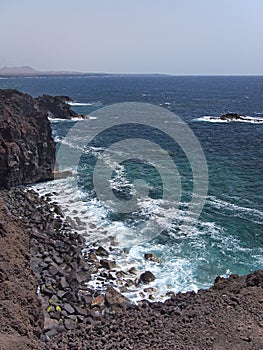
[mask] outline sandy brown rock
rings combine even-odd
[[[114,287],[109,286],[106,291],[105,297],[105,301],[108,306],[111,306],[115,304],[122,304],[129,303],[130,301],[120,293],[113,288]]]
[[[36,292],[37,286],[36,278],[34,277],[30,267],[30,238],[20,221],[12,216],[4,204],[0,197],[0,294],[0,350],[27,349],[40,349],[39,338],[43,323],[40,305]]]

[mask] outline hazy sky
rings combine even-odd
[[[206,74],[263,74],[263,0],[74,0],[0,0],[0,66],[13,66],[28,65],[41,70],[70,70],[98,72],[141,73]]]

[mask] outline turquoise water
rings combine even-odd
[[[105,76],[103,77],[69,78],[13,78],[0,80],[0,88],[14,87],[36,96],[45,93],[71,96],[77,103],[72,106],[77,112],[85,114],[93,113],[102,107],[121,102],[145,102],[164,107],[180,116],[194,132],[202,147],[207,161],[209,175],[208,192],[204,208],[197,222],[186,235],[180,228],[180,219],[184,212],[184,208],[173,212],[162,210],[160,204],[163,195],[162,180],[157,169],[142,162],[128,160],[124,162],[112,172],[111,184],[114,194],[123,201],[128,200],[132,197],[133,181],[140,179],[146,182],[150,190],[146,197],[141,199],[141,207],[138,212],[123,214],[117,212],[111,207],[96,198],[92,176],[97,159],[104,154],[107,148],[118,141],[122,132],[127,137],[129,131],[113,129],[88,145],[84,150],[78,170],[78,191],[73,192],[71,178],[37,186],[40,192],[51,191],[56,192],[57,201],[65,208],[65,212],[74,219],[79,218],[84,225],[78,229],[87,237],[87,242],[97,239],[96,233],[106,230],[108,235],[114,238],[130,252],[126,257],[117,256],[122,267],[134,265],[140,270],[151,269],[157,278],[151,285],[159,288],[159,296],[169,289],[175,292],[209,287],[217,275],[227,276],[231,273],[244,274],[263,267],[263,194],[262,190],[263,180],[263,123],[216,123],[208,122],[203,116],[217,116],[230,111],[257,118],[263,117],[263,77],[180,77],[158,76]],[[168,153],[178,167],[182,186],[182,198],[185,203],[189,202],[193,188],[191,165],[178,145],[157,132],[152,132],[150,139],[161,146],[164,151]],[[152,217],[162,221],[163,229],[159,235],[141,244],[137,239],[146,223]],[[61,121],[53,121],[52,125],[54,136],[59,146],[75,122]],[[157,254],[163,261],[162,266],[144,261],[143,255],[150,252]],[[147,139],[149,130],[140,129],[131,131],[139,137]],[[67,167],[71,168],[71,154],[76,144],[68,144]],[[138,293],[134,291],[132,295],[138,298]],[[91,223],[95,225],[95,229],[89,227]]]

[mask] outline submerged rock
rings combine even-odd
[[[76,321],[75,321],[71,319],[66,319],[64,323],[65,327],[67,330],[71,330],[75,329],[77,325]]]
[[[222,120],[243,120],[245,119],[244,116],[241,115],[237,113],[228,113],[221,115],[219,118]]]
[[[101,259],[100,262],[101,266],[109,270],[111,270],[115,268],[117,266],[115,261],[110,261],[105,259]]]
[[[106,257],[110,256],[109,255],[109,254],[107,250],[100,246],[96,249],[96,255]]]
[[[151,261],[154,262],[161,264],[162,262],[160,258],[159,258],[155,255],[151,253],[147,254],[144,255],[145,260]]]

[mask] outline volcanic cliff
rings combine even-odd
[[[31,96],[15,90],[0,90],[0,188],[10,188],[14,186],[52,179],[55,162],[55,143],[52,137],[52,132],[50,123],[47,117],[47,112],[40,110]]]

